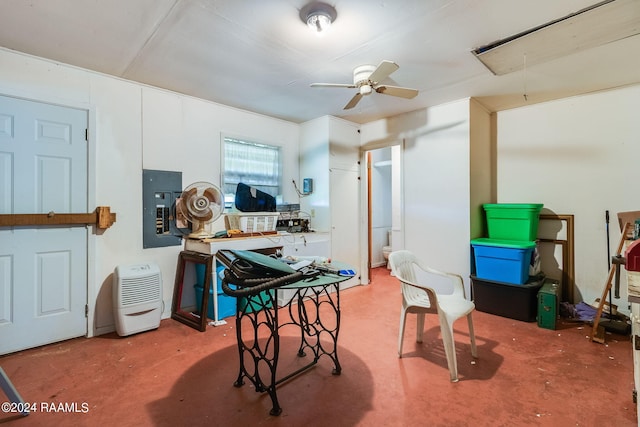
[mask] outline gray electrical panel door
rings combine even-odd
[[[143,248],[149,248],[181,245],[181,231],[176,227],[175,216],[175,200],[180,197],[182,190],[182,172],[151,170],[143,170]]]

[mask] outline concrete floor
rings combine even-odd
[[[89,339],[79,338],[0,357],[0,364],[26,402],[34,404],[36,410],[26,417],[0,412],[0,424],[8,426],[328,426],[637,426],[633,390],[632,351],[628,336],[607,335],[605,345],[589,341],[590,326],[563,321],[556,330],[540,329],[537,325],[476,311],[473,316],[480,359],[471,359],[467,325],[463,319],[454,325],[460,382],[451,384],[435,317],[427,317],[423,344],[415,343],[415,316],[408,319],[403,358],[396,356],[400,298],[398,282],[383,268],[376,268],[370,286],[361,286],[341,292],[341,323],[338,352],[343,374],[331,375],[333,364],[326,356],[310,370],[278,386],[278,397],[283,410],[281,416],[270,416],[271,402],[267,394],[257,393],[249,382],[239,388],[232,386],[239,372],[234,321],[199,332],[170,319],[161,321],[160,329],[126,337],[110,334]],[[296,363],[297,337],[282,332],[280,369],[284,372]]]

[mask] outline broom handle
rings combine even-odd
[[[612,268],[611,267],[610,243],[609,224],[609,212],[607,209],[605,214],[606,220],[606,227],[607,247],[607,259],[608,269]]]
[[[609,227],[609,212],[610,211],[606,210],[605,215],[606,223],[607,245],[607,260],[608,270],[612,269],[611,268],[610,242]],[[613,313],[612,311],[613,309],[612,306],[613,308],[612,300],[613,302],[611,287],[609,287],[609,291],[608,293],[610,305],[609,306],[609,314],[611,318]]]

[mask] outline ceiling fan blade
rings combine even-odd
[[[314,87],[332,87],[351,88],[356,88],[356,86],[352,84],[348,84],[328,83],[313,83],[309,86]]]
[[[354,107],[355,107],[362,97],[362,94],[358,92],[354,96],[347,104],[344,108],[344,110],[350,109]]]
[[[386,86],[378,86],[375,88],[376,92],[383,94],[388,95],[405,98],[407,99],[411,99],[418,95],[418,90],[414,89],[407,88],[394,86]]]
[[[383,60],[371,74],[368,79],[373,82],[381,82],[400,67],[397,64],[391,61]]]

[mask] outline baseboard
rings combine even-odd
[[[92,336],[97,336],[102,335],[116,331],[115,324],[104,326],[94,328],[94,335]]]

